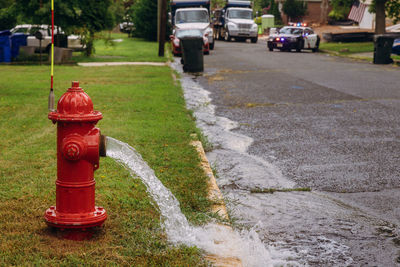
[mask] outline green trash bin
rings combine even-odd
[[[394,62],[391,58],[391,53],[394,40],[394,36],[387,35],[381,34],[383,35],[375,35],[374,38],[374,54],[373,63],[376,64],[390,64]]]
[[[180,33],[179,38],[181,43],[182,51],[182,56],[183,68],[184,72],[204,72],[204,63],[203,48],[204,44],[202,31],[198,30],[186,30],[185,33]]]
[[[266,14],[261,16],[261,20],[262,26],[261,24],[262,32],[263,32],[268,28],[273,28],[275,25],[275,20],[274,15],[268,14]]]

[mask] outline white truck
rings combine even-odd
[[[42,37],[41,44],[42,51],[49,52],[51,45],[51,25],[40,25],[22,24],[24,25],[19,25],[10,30],[13,33],[23,33],[28,35],[27,40],[27,46],[31,47],[35,47],[35,50],[39,51],[40,47],[40,40],[35,37],[35,33],[40,32]],[[80,36],[76,35],[68,35],[67,38],[67,47],[74,50],[83,50],[84,46],[82,45],[82,41]],[[60,34],[65,34],[59,27],[55,27],[54,34],[58,33],[58,28]],[[57,45],[57,43],[54,44]]]
[[[198,29],[203,32],[204,36],[208,38],[209,48],[213,51],[215,42],[213,34],[213,30],[210,23],[210,0],[171,0],[171,8],[172,22],[174,30],[185,29]]]
[[[231,41],[233,37],[236,40],[243,40],[250,39],[252,43],[256,43],[258,40],[258,25],[254,22],[253,17],[253,11],[251,7],[251,1],[233,0],[227,0],[225,7],[221,10],[222,14],[219,18],[220,21],[213,24],[215,25],[219,24],[221,26],[214,29],[216,32],[216,36],[222,38],[226,41]]]

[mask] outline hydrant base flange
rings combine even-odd
[[[77,228],[81,229],[94,227],[101,226],[107,218],[107,214],[105,209],[101,207],[96,206],[94,212],[86,213],[81,213],[77,214],[73,213],[62,213],[58,212],[55,206],[51,206],[50,208],[46,210],[45,215],[45,219],[48,225],[54,227],[58,228],[71,229]]]

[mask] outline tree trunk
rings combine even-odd
[[[376,4],[375,7],[376,11],[375,26],[375,34],[384,34],[385,32],[385,21],[386,17],[385,10],[385,4],[387,0],[376,0]]]
[[[56,31],[57,29],[57,35],[59,35],[57,39],[57,43],[56,46],[59,47],[60,47],[60,38],[61,40],[59,33],[60,35],[60,30],[58,25]]]
[[[93,54],[94,50],[94,34],[95,33],[91,32],[90,31],[89,36],[86,43],[85,54],[88,58],[89,57]]]
[[[321,11],[320,24],[324,25],[325,24],[327,23],[328,14],[329,4],[329,0],[322,0],[321,5]]]

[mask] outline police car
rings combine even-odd
[[[269,51],[273,51],[273,49],[278,49],[282,51],[290,51],[293,49],[299,52],[304,49],[309,49],[314,52],[318,51],[319,46],[320,42],[320,38],[310,27],[302,26],[285,26],[279,30],[277,34],[270,35],[268,39],[268,47]]]

